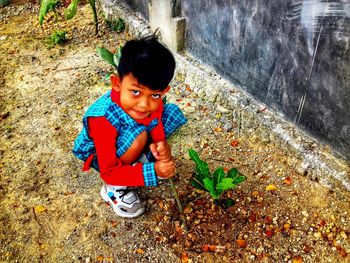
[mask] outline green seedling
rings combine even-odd
[[[111,65],[116,68],[118,67],[119,61],[120,60],[122,47],[119,47],[116,53],[114,53],[103,47],[98,47],[97,50],[103,60],[104,60]]]
[[[246,180],[246,177],[243,175],[235,168],[230,169],[226,174],[222,167],[217,168],[212,174],[210,171],[208,163],[200,159],[198,153],[194,150],[190,148],[189,153],[190,159],[194,161],[196,165],[194,175],[190,182],[191,185],[196,188],[202,190],[209,192],[209,193],[214,200],[214,203],[222,206],[226,208],[234,204],[233,199],[226,199],[223,201],[218,200],[225,191],[231,189],[236,188],[238,184],[239,184]]]
[[[123,19],[121,18],[117,18],[119,19],[106,20],[106,23],[109,28],[114,31],[118,33],[120,33],[124,31],[125,29],[125,23]]]
[[[79,0],[72,0],[71,2],[65,11],[64,11],[66,19],[69,20],[73,18],[77,12],[77,9]]]
[[[114,53],[103,47],[97,47],[97,51],[102,59],[112,66],[116,69],[117,69],[121,55],[121,53],[122,47],[119,47],[116,53]],[[110,76],[112,73],[113,72],[108,72],[104,78],[104,81],[106,84],[110,82]]]
[[[42,25],[45,17],[48,12],[52,11],[56,13],[56,9],[58,6],[62,1],[58,0],[42,0],[40,5],[39,18],[39,24]],[[66,20],[70,20],[71,19],[76,15],[78,6],[79,0],[72,0],[66,10],[64,11]],[[89,0],[89,3],[92,9],[96,36],[98,33],[98,23],[96,7],[96,1],[94,0]]]
[[[42,25],[44,18],[49,11],[54,11],[55,13],[55,10],[59,3],[59,0],[42,0],[41,2],[39,14],[39,24]]]
[[[49,42],[54,45],[59,45],[65,43],[67,40],[66,36],[66,32],[64,31],[54,31],[49,38]]]

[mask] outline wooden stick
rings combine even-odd
[[[181,203],[176,189],[172,178],[169,178],[169,182],[171,187],[173,191],[174,196],[178,206],[178,208],[180,212],[180,218],[182,219],[185,232],[187,232],[187,230],[186,217],[185,217]]]

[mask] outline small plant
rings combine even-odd
[[[54,31],[51,35],[49,39],[50,43],[54,45],[57,45],[65,43],[67,40],[66,36],[66,32],[64,31]]]
[[[56,9],[58,6],[62,1],[63,0],[42,0],[40,5],[39,18],[39,24],[42,25],[45,17],[48,12],[52,11],[56,14]],[[65,11],[65,18],[68,20],[72,19],[76,14],[79,1],[80,0],[71,0],[69,5]],[[96,36],[98,33],[98,23],[96,7],[96,1],[94,0],[89,0],[89,3],[92,9]]]
[[[97,50],[103,60],[104,60],[111,65],[116,68],[118,67],[119,61],[120,60],[122,47],[119,47],[117,51],[118,52],[113,53],[113,52],[103,47],[98,47]]]
[[[121,18],[117,18],[119,19],[106,20],[106,22],[109,28],[114,31],[118,33],[120,33],[124,31],[125,29],[125,23],[123,19]]]
[[[193,177],[190,181],[191,185],[198,189],[207,191],[211,196],[214,200],[214,204],[219,204],[227,207],[233,204],[233,199],[227,199],[223,201],[224,202],[219,201],[220,196],[227,190],[235,188],[239,184],[246,180],[246,177],[243,175],[235,168],[230,169],[226,174],[222,167],[217,168],[211,175],[208,164],[205,161],[201,160],[198,154],[195,150],[191,149],[190,148],[189,153],[190,158],[194,161],[196,165],[195,169],[196,171]]]
[[[42,25],[45,16],[48,12],[52,11],[56,13],[56,9],[59,3],[59,0],[42,0],[41,2],[39,14],[39,24]]]

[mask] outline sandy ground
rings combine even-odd
[[[266,138],[270,131],[260,127],[250,127],[254,132],[237,134],[236,129],[225,129],[229,118],[221,118],[225,113],[207,100],[193,91],[180,74],[176,76],[168,101],[179,104],[190,122],[171,140],[178,167],[175,183],[186,212],[188,231],[184,231],[179,221],[179,215],[168,182],[162,182],[159,187],[140,189],[140,195],[147,200],[147,211],[139,218],[130,220],[116,217],[98,196],[102,182],[96,172],[81,173],[81,163],[71,155],[72,144],[81,127],[81,118],[88,105],[110,88],[104,82],[104,75],[112,69],[97,56],[96,46],[115,48],[131,37],[126,33],[118,34],[107,29],[101,19],[100,37],[95,36],[89,6],[82,6],[75,19],[68,22],[54,22],[53,16],[40,28],[37,21],[38,5],[15,2],[11,5],[0,9],[0,95],[1,99],[0,112],[0,162],[1,175],[0,196],[1,205],[0,222],[0,262],[256,262],[350,262],[350,239],[350,194],[342,188],[327,188],[297,172],[295,168],[300,159],[296,153],[287,149],[280,141]],[[186,154],[189,148],[195,148],[212,168],[219,166],[226,168],[236,167],[249,179],[241,186],[225,195],[235,200],[235,205],[227,209],[215,206],[209,196],[194,190],[188,183],[195,167]],[[61,46],[50,47],[45,40],[55,28],[63,28],[68,32],[69,42]],[[269,185],[275,186],[277,190],[269,191],[265,188]]]

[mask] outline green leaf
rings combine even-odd
[[[191,160],[192,160],[197,164],[199,163],[200,159],[198,154],[195,150],[191,149],[189,149],[189,156]]]
[[[190,184],[194,187],[201,190],[206,190],[206,188],[204,186],[204,182],[199,180],[195,177],[190,180]]]
[[[97,50],[103,60],[104,60],[111,65],[115,67],[116,67],[115,63],[114,62],[114,54],[110,51],[107,49],[103,47],[98,47]]]
[[[117,52],[113,54],[113,62],[116,68],[119,64],[119,62],[120,60],[122,47],[119,47]]]
[[[200,159],[198,153],[192,149],[189,150],[189,155],[192,160],[196,163],[196,171],[202,176],[207,177],[211,177],[209,169],[208,164]]]
[[[114,29],[117,33],[120,33],[124,31],[125,29],[125,23],[123,19],[122,18],[118,18],[118,19],[115,24]]]
[[[51,43],[55,45],[60,44],[62,44],[66,42],[67,40],[66,36],[66,32],[64,31],[54,31],[51,35],[49,39]]]
[[[209,191],[210,195],[215,199],[217,199],[219,196],[216,194],[215,187],[214,179],[212,178],[204,178],[203,180],[205,188]]]
[[[222,200],[223,207],[226,209],[229,207],[234,205],[235,203],[235,201],[233,199],[229,198]]]
[[[225,173],[222,167],[217,168],[214,172],[213,175],[213,176],[215,183],[216,186],[225,176]]]
[[[220,191],[224,191],[235,187],[237,186],[233,183],[233,179],[231,178],[223,178],[220,183],[219,182],[216,186],[216,189]]]
[[[234,184],[238,184],[246,180],[246,176],[242,175],[236,168],[233,168],[228,171],[228,176],[226,177],[231,178],[232,178]]]
[[[46,15],[50,10],[54,10],[55,8],[58,4],[58,0],[42,0],[40,5],[39,18],[39,24],[42,25],[44,18]]]
[[[234,179],[239,173],[239,171],[235,168],[233,168],[229,170],[228,173],[227,177],[230,178]]]
[[[77,12],[77,8],[79,0],[72,0],[70,4],[65,11],[65,16],[67,20],[69,20],[73,18]]]
[[[240,175],[234,178],[233,183],[236,184],[242,183],[242,182],[246,180],[246,176],[240,174]]]

